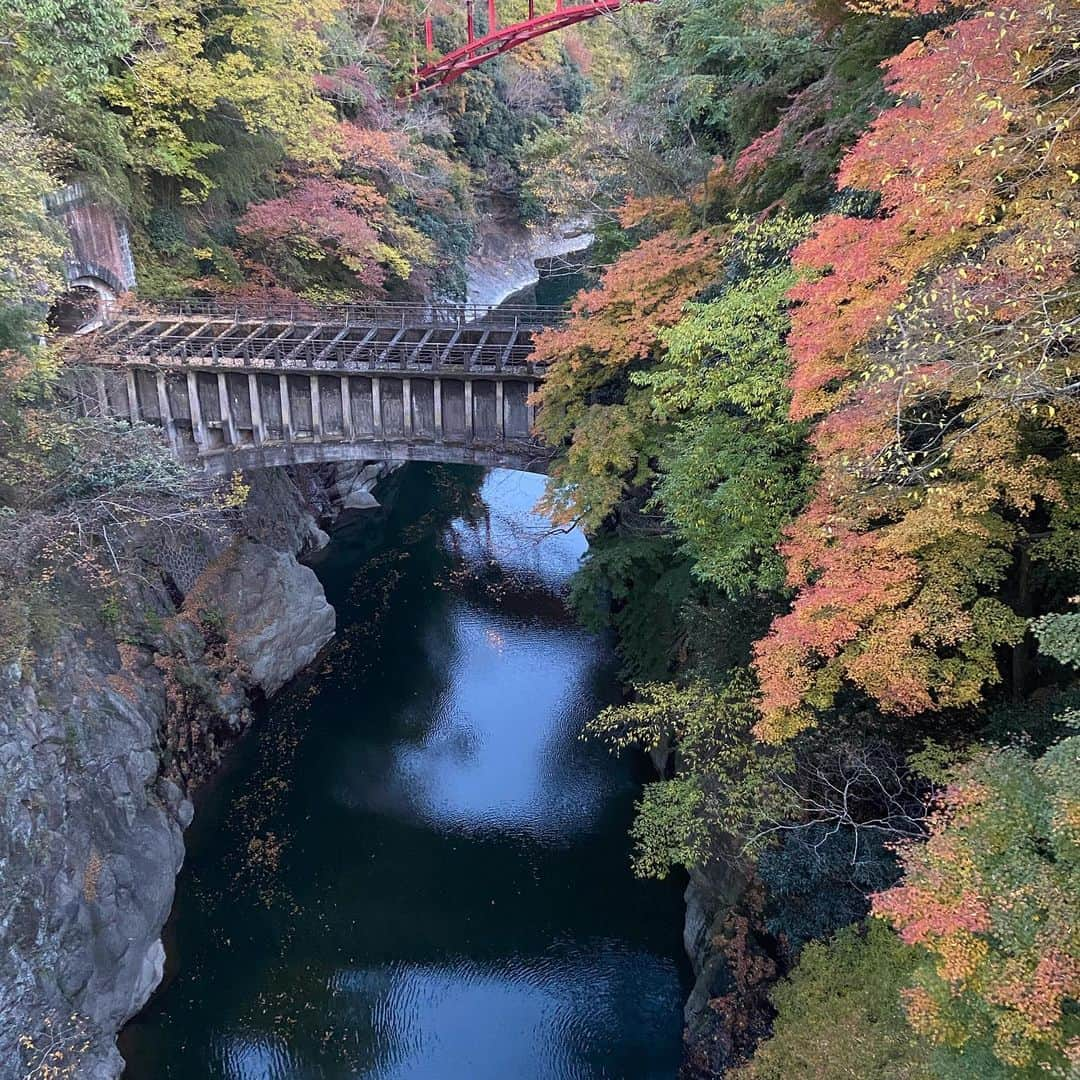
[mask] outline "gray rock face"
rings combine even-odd
[[[17,1045],[25,1035],[43,1052],[52,1043],[74,1064],[84,1033],[95,1041],[91,1051],[70,1075],[96,1080],[118,1076],[123,1064],[110,1036],[142,1005],[160,978],[164,953],[158,936],[173,901],[173,882],[183,860],[182,821],[191,811],[178,788],[158,785],[158,734],[166,705],[159,678],[132,652],[123,657],[108,640],[63,635],[53,651],[32,665],[9,667],[0,686],[0,890],[3,948],[0,966],[0,1077],[21,1077],[20,1058],[33,1065],[35,1052]]]
[[[366,465],[359,463],[351,463],[337,467],[336,472],[336,492],[342,510],[356,509],[361,510],[377,508],[379,504],[373,493],[375,487],[381,478],[390,470],[388,466],[377,464]]]
[[[218,603],[228,613],[228,637],[236,654],[249,670],[253,680],[267,695],[272,695],[300,670],[308,665],[333,635],[335,627],[335,611],[327,602],[321,585],[312,569],[298,563],[291,553],[281,552],[262,544],[245,541],[238,548],[235,560],[219,579]]]
[[[117,643],[117,632],[101,623],[92,597],[50,646],[0,671],[0,1080],[23,1080],[48,1051],[57,1077],[115,1080],[124,1068],[114,1040],[121,1026],[142,1007],[161,978],[165,953],[159,936],[172,905],[175,879],[184,855],[182,834],[194,814],[183,784],[211,771],[221,752],[250,722],[245,693],[257,687],[270,695],[312,660],[334,631],[334,613],[315,574],[296,557],[327,542],[311,511],[330,514],[340,506],[332,472],[292,476],[275,471],[254,477],[248,507],[233,531],[179,557],[180,539],[140,537],[140,548],[157,551],[142,577],[161,584],[133,591],[132,598],[162,629],[140,644]]]
[[[555,260],[587,249],[594,241],[587,221],[560,222],[546,229],[530,229],[523,226],[513,217],[507,218],[502,215],[485,219],[478,232],[477,248],[466,263],[468,302],[483,305],[501,303],[514,293],[536,283],[541,278],[537,262]]]

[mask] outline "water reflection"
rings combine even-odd
[[[489,1078],[673,1077],[678,1063],[681,995],[679,890],[631,879],[626,829],[639,778],[635,767],[577,739],[583,721],[616,695],[608,651],[568,619],[561,594],[585,546],[580,534],[552,534],[530,511],[540,492],[537,477],[493,472],[481,484],[470,472],[412,466],[398,474],[391,510],[340,532],[317,568],[340,617],[340,636],[317,672],[283,693],[239,754],[236,770],[201,807],[171,929],[175,979],[124,1035],[129,1080],[208,1077],[235,1080],[335,1080],[348,1077],[484,1080]]]

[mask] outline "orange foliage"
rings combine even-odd
[[[618,367],[648,356],[659,346],[659,330],[674,325],[682,315],[685,304],[711,279],[718,245],[711,233],[704,231],[686,237],[670,230],[645,241],[619,258],[606,272],[599,287],[580,295],[573,305],[573,318],[565,328],[546,331],[536,341],[535,359],[541,363],[566,362],[572,367],[588,358],[608,367]],[[548,398],[546,384],[541,401]]]
[[[570,444],[564,457],[556,463],[545,509],[559,522],[582,520],[597,526],[619,499],[628,483],[646,479],[638,470],[650,455],[642,453],[650,423],[649,395],[643,390],[618,387],[624,369],[662,351],[660,332],[680,321],[686,302],[715,277],[720,242],[707,230],[688,235],[666,230],[622,255],[605,273],[598,287],[577,297],[567,326],[546,331],[536,339],[534,360],[550,365],[544,384],[536,396],[540,409],[536,426],[550,446]]]
[[[1009,1067],[1039,1066],[1049,1075],[1060,1075],[1075,1047],[1066,1015],[1067,1002],[1080,1000],[1080,952],[1075,923],[1077,847],[1058,811],[1077,802],[1076,781],[1080,738],[1061,742],[1034,763],[1018,750],[989,752],[960,767],[929,819],[929,839],[902,848],[904,876],[899,885],[873,898],[874,914],[891,922],[906,943],[923,947],[928,957],[906,999],[908,1018],[916,1030],[937,1044],[958,1046],[989,1031],[993,1054]]]
[[[1060,85],[1069,80],[1078,19],[1063,23],[1054,8],[1028,0],[1014,9],[979,14],[915,43],[885,66],[899,103],[876,120],[840,165],[838,185],[880,193],[880,215],[868,220],[827,215],[793,256],[807,277],[792,289],[793,417],[819,419],[811,440],[822,472],[816,499],[791,529],[783,550],[797,599],[756,650],[764,704],[760,736],[779,741],[808,725],[845,684],[857,686],[889,712],[912,713],[969,704],[1000,677],[995,649],[1022,636],[1025,622],[994,596],[1034,515],[1068,505],[1067,467],[1033,450],[1028,433],[1034,423],[1076,435],[1080,417],[1069,392],[1068,343],[1076,337],[1073,266],[1080,250],[1075,172],[1078,143]]]
[[[793,381],[793,416],[801,418],[823,412],[836,401],[829,385],[858,369],[862,359],[854,351],[876,329],[882,329],[893,308],[922,270],[965,248],[977,227],[988,223],[997,200],[994,179],[1001,171],[1000,145],[1017,108],[1033,105],[1034,91],[1019,82],[1011,49],[1028,44],[1042,27],[1037,11],[1029,11],[1025,21],[1013,21],[1008,13],[975,17],[916,42],[886,64],[886,85],[898,95],[899,105],[884,112],[843,160],[837,178],[837,185],[880,192],[883,217],[867,220],[828,215],[794,254],[795,265],[818,275],[794,288],[792,298],[800,302],[793,315],[791,342],[796,369]]]

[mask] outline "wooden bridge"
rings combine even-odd
[[[565,309],[403,304],[367,304],[314,308],[198,300],[158,305],[146,312],[115,314],[105,328],[73,340],[69,358],[77,367],[77,395],[84,412],[160,425],[174,453],[215,473],[270,466],[347,460],[456,462],[544,472],[551,454],[531,435],[535,411],[530,399],[545,370],[531,359],[533,333],[562,319]]]

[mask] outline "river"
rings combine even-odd
[[[682,904],[678,884],[637,881],[630,872],[627,829],[646,766],[579,739],[582,722],[619,695],[610,646],[577,627],[564,606],[565,588],[586,543],[579,533],[551,535],[533,511],[543,480],[524,474],[409,464],[388,481],[387,508],[354,516],[313,564],[339,616],[338,636],[315,666],[274,698],[232,756],[227,770],[200,799],[166,940],[169,964],[164,986],[122,1035],[127,1080],[481,1080],[675,1077],[687,974],[681,946]]]

